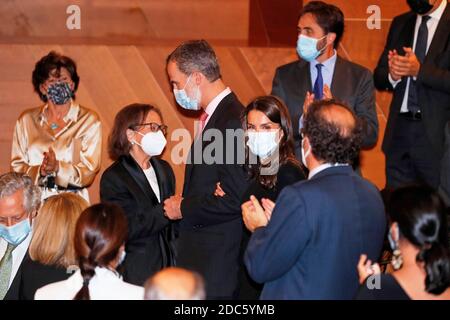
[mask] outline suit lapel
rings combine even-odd
[[[403,49],[403,47],[413,47],[414,38],[415,26],[417,17],[415,13],[411,13],[410,17],[409,17],[404,25],[399,37],[400,40],[400,44],[397,50],[399,54],[404,55],[405,53]]]
[[[425,58],[424,62],[433,61],[438,54],[443,51],[443,47],[447,44],[450,31],[450,4],[447,3],[446,8],[439,22],[435,33],[429,49]]]
[[[138,186],[138,190],[140,190],[140,193],[145,195],[148,199],[154,203],[159,203],[156,196],[153,191],[143,171],[136,162],[131,156],[123,156],[121,159],[121,163],[128,173],[134,182]]]
[[[331,87],[330,89],[332,94],[334,95],[337,93],[342,93],[346,92],[347,82],[340,79],[340,77],[345,76],[346,71],[344,67],[344,62],[342,58],[338,56],[337,56],[335,65],[332,78]],[[339,97],[340,100],[343,100],[342,97]]]
[[[164,168],[161,164],[159,159],[152,157],[150,161],[155,171],[156,176],[157,178],[159,189],[161,202],[162,202],[172,194],[169,194],[168,185],[168,179]]]
[[[306,91],[312,92],[313,91],[311,75],[310,70],[310,65],[307,61],[300,60],[298,64],[299,73],[298,71],[296,74],[296,78],[294,82],[293,83],[298,85],[299,87],[293,92],[299,92],[301,100],[303,102],[306,94]]]

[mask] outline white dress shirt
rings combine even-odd
[[[160,192],[157,177],[154,169],[153,166],[151,166],[147,169],[145,169],[143,170],[146,177],[151,187],[157,198],[159,203],[161,202],[160,197]]]
[[[89,292],[91,300],[143,300],[144,294],[144,288],[127,283],[122,280],[117,273],[106,268],[97,267],[95,270],[95,276],[90,280],[89,287]],[[83,281],[80,270],[79,270],[66,280],[47,285],[37,290],[35,294],[35,300],[72,300],[82,287]]]
[[[213,113],[214,113],[217,108],[219,104],[227,95],[231,93],[231,91],[229,87],[228,87],[225,89],[214,98],[207,106],[205,110],[205,111],[208,115],[208,117],[205,122],[204,126],[205,128],[207,124]]]
[[[430,19],[427,22],[428,33],[426,53],[427,53],[432,41],[438,25],[441,18],[446,8],[447,4],[447,0],[441,2],[440,6],[433,12],[429,15]],[[400,111],[401,113],[408,112],[408,108],[407,106],[409,90],[410,76],[407,79],[407,84]],[[417,15],[414,34],[414,39],[413,46],[412,50],[415,51],[416,44],[418,32],[420,26],[422,21],[422,15]],[[394,81],[389,72],[388,77],[390,82],[395,89],[396,85],[403,80],[401,79]],[[413,80],[416,80],[415,76]]]
[[[18,270],[28,250],[29,245],[31,241],[32,235],[31,231],[26,238],[12,251],[12,270],[9,283],[8,290],[11,285]],[[7,241],[2,238],[0,238],[0,260],[2,259],[6,251],[8,245]]]

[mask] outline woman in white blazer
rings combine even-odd
[[[125,257],[124,245],[127,235],[127,220],[121,208],[112,204],[96,204],[83,211],[76,225],[75,238],[75,249],[79,264],[79,270],[66,280],[47,285],[37,290],[35,296],[35,300],[142,300],[144,295],[144,288],[124,282],[116,270]]]

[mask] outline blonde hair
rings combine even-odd
[[[33,235],[29,249],[31,259],[45,265],[52,265],[66,268],[72,265],[78,265],[75,253],[74,246],[74,236],[76,223],[82,211],[89,206],[86,200],[77,194],[71,193],[62,193],[51,197],[46,200],[40,210],[37,216],[34,220]]]

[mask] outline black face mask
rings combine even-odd
[[[434,6],[429,3],[429,0],[407,0],[407,2],[413,12],[414,12],[421,15],[425,14],[430,11],[433,7]]]

